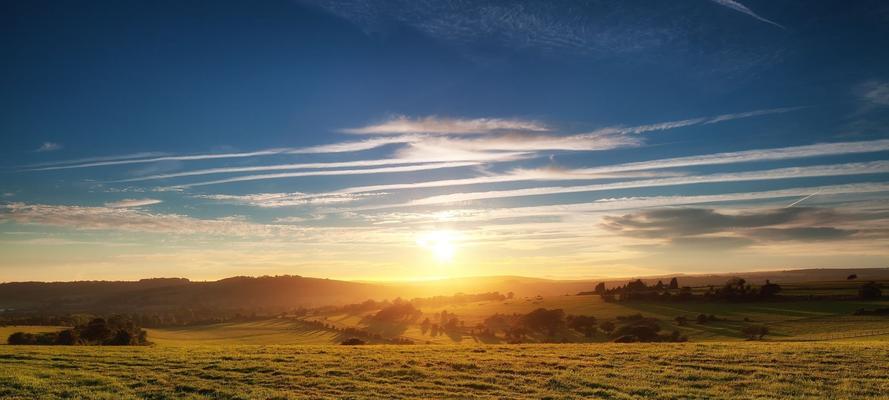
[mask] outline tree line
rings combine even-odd
[[[21,332],[15,332],[9,336],[7,342],[11,345],[145,345],[149,344],[146,331],[136,326],[132,320],[124,316],[117,315],[109,318],[95,318],[82,325],[56,332],[33,333]]]

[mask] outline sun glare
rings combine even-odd
[[[454,243],[455,239],[455,234],[450,231],[432,231],[420,235],[417,239],[417,244],[423,248],[429,250],[434,256],[439,263],[449,263],[453,260],[456,250]]]

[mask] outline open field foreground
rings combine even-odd
[[[889,344],[882,342],[811,343],[763,343],[607,344],[477,346],[303,346],[91,347],[0,347],[0,395],[4,398],[172,399],[189,398],[240,399],[487,398],[541,398],[560,399],[583,398],[624,399],[644,398],[667,399],[889,399]]]

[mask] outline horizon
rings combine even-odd
[[[569,280],[830,268],[887,268],[889,261],[889,71],[887,8],[879,3],[818,1],[798,3],[710,0],[677,3],[571,2],[570,7],[543,2],[390,2],[372,6],[360,1],[280,1],[251,4],[236,1],[167,3],[98,1],[85,3],[5,2],[0,13],[0,52],[10,55],[0,77],[3,145],[0,158],[0,281],[136,280],[149,276],[180,276],[199,281],[235,276],[294,275],[353,281],[395,282],[504,275]]]
[[[26,280],[20,281],[0,281],[0,285],[14,283],[65,283],[88,282],[137,282],[145,280],[185,280],[192,283],[210,283],[228,279],[241,278],[304,278],[318,280],[330,280],[353,283],[374,284],[420,284],[440,282],[452,280],[465,280],[503,278],[526,279],[555,282],[617,282],[636,279],[647,280],[677,278],[729,277],[743,277],[754,274],[783,273],[789,273],[809,271],[852,271],[885,270],[889,271],[889,267],[849,268],[831,268],[793,268],[761,270],[685,273],[681,272],[661,275],[641,275],[585,277],[571,278],[554,278],[542,276],[504,275],[472,275],[419,279],[389,280],[341,279],[293,274],[271,275],[237,275],[221,277],[213,279],[193,279],[182,276],[159,276],[128,279],[57,280],[53,281]]]

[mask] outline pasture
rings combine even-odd
[[[889,346],[884,342],[816,343],[737,343],[505,345],[473,346],[438,345],[390,346],[238,346],[62,347],[5,346],[0,349],[0,397],[12,399],[58,398],[87,399],[321,399],[424,398],[494,399],[499,398],[571,399],[576,398],[640,399],[889,399]]]

